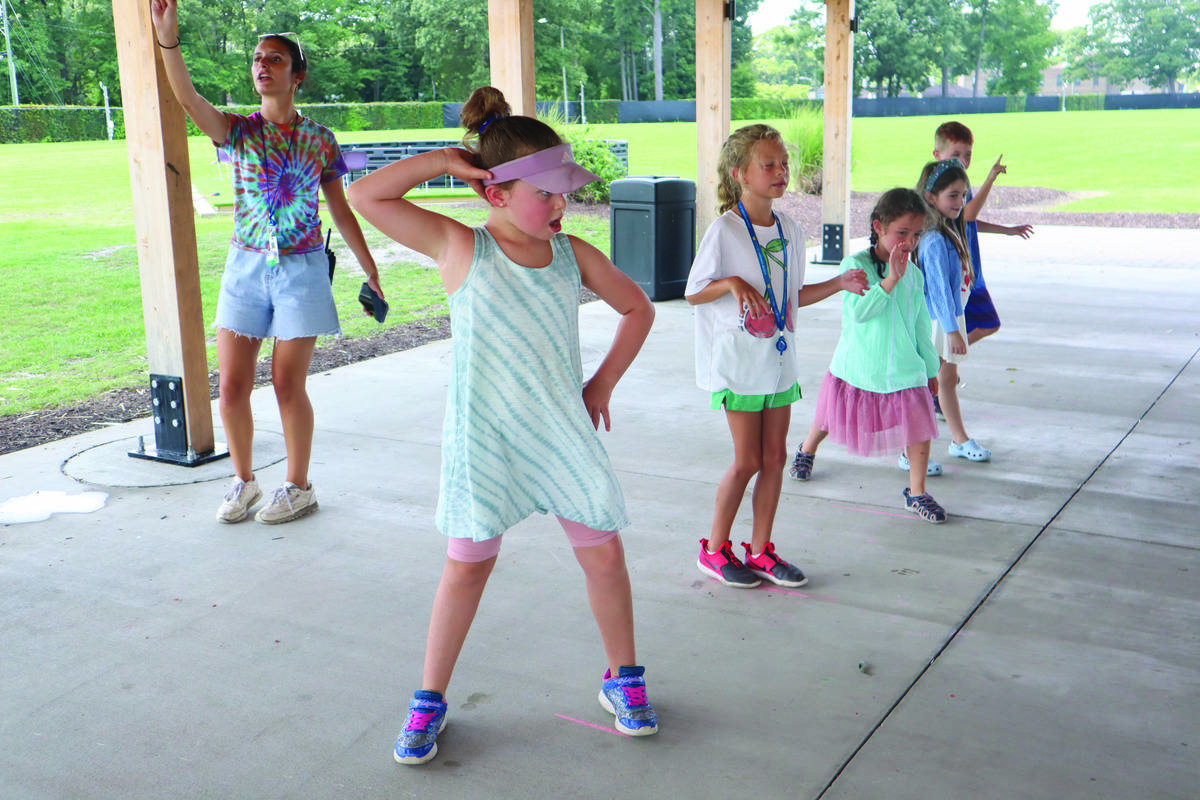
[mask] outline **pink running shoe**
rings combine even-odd
[[[756,557],[752,556],[752,548],[750,543],[742,542],[746,554],[745,563],[748,569],[756,575],[783,587],[799,587],[807,584],[808,579],[800,569],[778,557],[772,542],[768,542],[762,554]]]
[[[733,552],[731,543],[727,540],[716,553],[708,553],[709,539],[700,539],[701,548],[697,561],[697,565],[701,572],[714,578],[727,586],[738,588],[755,588],[761,583],[758,577],[739,560]]]

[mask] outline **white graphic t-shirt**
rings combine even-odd
[[[746,395],[770,394],[787,390],[796,381],[794,320],[798,292],[803,284],[805,263],[804,238],[797,224],[785,214],[776,211],[786,245],[786,261],[788,277],[784,336],[787,347],[781,354],[776,344],[780,334],[773,313],[751,317],[729,292],[716,300],[695,306],[695,356],[697,385],[708,392],[727,390]],[[760,265],[744,221],[735,207],[718,218],[704,235],[690,272],[685,294],[695,294],[714,281],[733,276],[741,277],[766,296],[765,285]],[[777,303],[783,303],[784,249],[776,225],[765,227],[755,225],[755,233],[767,259]]]

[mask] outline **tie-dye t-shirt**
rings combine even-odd
[[[235,207],[234,245],[246,250],[265,252],[269,249],[270,209],[276,207],[278,247],[281,254],[297,254],[322,250],[323,244],[318,208],[320,184],[339,178],[348,171],[335,138],[330,130],[303,116],[296,125],[278,125],[268,121],[257,112],[248,116],[229,113],[229,134],[225,144],[215,146],[231,160]]]

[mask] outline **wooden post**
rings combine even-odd
[[[148,0],[112,0],[132,190],[143,309],[150,373],[181,378],[187,447],[199,455],[212,454],[215,445],[212,420],[184,112],[172,93],[156,47]]]
[[[696,115],[698,142],[697,211],[697,230],[702,234],[716,218],[716,204],[717,167],[721,146],[729,135],[731,111],[731,4],[725,0],[696,0]]]
[[[823,168],[822,193],[822,246],[820,263],[839,263],[845,254],[846,228],[849,218],[853,51],[851,0],[826,0],[827,11],[825,41]]]
[[[491,84],[503,92],[511,107],[513,114],[536,116],[536,101],[534,63],[533,11],[532,0],[488,0],[490,65]]]

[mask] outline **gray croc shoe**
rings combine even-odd
[[[942,464],[930,460],[927,465],[926,476],[929,477],[939,476],[943,474],[943,468]],[[910,463],[908,457],[902,452],[898,458],[897,467],[907,472],[910,470]]]
[[[972,438],[960,444],[953,442],[949,443],[948,452],[950,456],[962,458],[976,462],[985,462],[990,460],[992,454],[990,450],[981,446]]]

